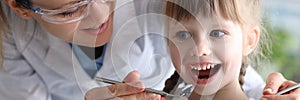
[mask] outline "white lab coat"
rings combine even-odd
[[[3,100],[82,100],[86,91],[94,87],[106,85],[107,84],[98,84],[89,77],[82,68],[68,43],[53,36],[48,33],[33,19],[28,20],[24,20],[16,16],[5,4],[4,8],[11,26],[9,31],[5,33],[6,37],[3,41],[4,55],[4,68],[5,72],[1,72],[0,97]],[[143,0],[138,0],[134,2],[131,0],[117,0],[117,2],[114,20],[114,31],[113,36],[107,46],[104,63],[97,76],[102,76],[121,81],[130,71],[137,70],[141,73],[141,79],[147,87],[158,89],[162,89],[164,86],[164,81],[175,71],[167,57],[166,47],[162,45],[164,42],[160,36],[154,35],[147,35],[147,29],[142,26],[146,22],[138,22],[137,20],[143,21],[145,17],[137,18],[135,14],[144,14],[141,12],[137,13],[134,8],[135,7],[140,6],[138,11],[144,11],[147,5]],[[160,49],[153,49],[154,46]],[[161,42],[159,43],[151,43],[153,42]]]
[[[4,57],[4,68],[6,72],[0,72],[0,96],[1,100],[82,100],[86,91],[92,88],[99,86],[108,85],[106,84],[98,84],[89,77],[82,68],[73,53],[68,43],[65,42],[49,34],[39,26],[37,22],[33,20],[22,20],[11,11],[4,6],[11,28],[9,32],[5,33],[6,37],[3,41]],[[114,19],[114,32],[110,42],[107,45],[106,53],[103,66],[97,75],[100,76],[107,77],[121,81],[131,70],[138,70],[141,74],[141,79],[147,87],[158,89],[164,88],[164,80],[170,76],[174,72],[174,68],[170,65],[168,55],[165,51],[164,42],[161,38],[164,28],[162,22],[163,22],[155,12],[160,11],[162,9],[147,10],[148,2],[155,2],[152,0],[135,0],[135,3],[130,0],[116,0],[117,2]],[[157,8],[161,5],[150,5]],[[145,11],[154,13],[148,14],[145,14]],[[249,79],[257,79],[254,76]],[[134,7],[138,8],[135,11]]]

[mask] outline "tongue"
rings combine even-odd
[[[203,70],[199,71],[199,72],[198,76],[209,76],[210,75],[210,71],[212,70]]]

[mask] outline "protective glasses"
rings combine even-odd
[[[82,0],[70,5],[66,5],[68,6],[61,8],[63,9],[51,10],[40,8],[34,8],[31,6],[30,6],[29,2],[24,2],[26,7],[31,10],[38,14],[42,15],[41,18],[46,21],[50,23],[59,24],[64,24],[76,22],[81,20],[87,16],[88,15],[90,6],[92,2],[96,2],[101,1],[101,3],[104,3],[108,1],[109,0]]]

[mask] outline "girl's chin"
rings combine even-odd
[[[216,93],[218,89],[218,88],[202,87],[204,86],[202,86],[196,85],[195,89],[194,90],[195,93],[199,95],[212,95]]]

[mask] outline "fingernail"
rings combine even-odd
[[[262,98],[259,100],[268,100],[266,98]]]
[[[151,100],[160,100],[160,95],[154,94],[151,93]]]
[[[141,82],[137,82],[133,85],[136,87],[141,88],[143,87],[143,83]]]
[[[273,93],[273,90],[270,88],[268,88],[264,90],[264,92],[268,92]]]
[[[144,88],[144,84],[141,82],[132,82],[134,83],[130,83],[128,84],[134,87],[139,88],[139,89]]]
[[[147,97],[152,98],[156,97],[155,96],[155,94],[151,93],[146,93]]]

